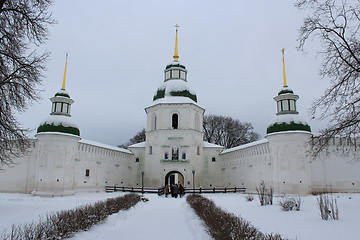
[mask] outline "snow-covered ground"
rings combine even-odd
[[[11,228],[12,224],[30,223],[34,221],[37,222],[40,216],[46,216],[47,213],[76,208],[78,206],[103,200],[113,197],[119,196],[124,194],[119,192],[120,193],[78,193],[72,196],[64,197],[45,198],[39,197],[34,197],[28,194],[0,193],[0,233],[7,229]]]
[[[274,197],[274,205],[261,206],[256,195],[253,201],[249,202],[245,199],[245,195],[236,194],[228,195],[223,194],[219,195],[211,194],[213,195],[205,195],[212,200],[223,209],[236,215],[241,217],[250,222],[264,233],[278,233],[290,239],[303,240],[322,240],[355,239],[360,239],[359,234],[360,198],[360,194],[334,194],[337,200],[339,212],[339,220],[330,220],[326,221],[321,219],[316,196],[300,196],[303,200],[300,211],[282,211],[278,203],[282,197]]]
[[[275,205],[261,207],[256,196],[253,202],[247,202],[244,194],[227,194],[210,194],[204,195],[226,210],[242,217],[264,232],[268,233],[275,232],[292,239],[307,240],[358,239],[359,230],[358,230],[360,211],[360,194],[336,194],[339,208],[339,220],[324,221],[320,218],[315,195],[302,197],[304,201],[300,212],[293,211],[283,212],[277,202],[281,199],[275,198]],[[110,216],[102,223],[85,232],[76,233],[73,239],[110,239],[116,239],[120,237],[124,239],[193,239],[204,240],[211,239],[205,230],[200,220],[186,202],[184,198],[168,198],[148,194],[149,202],[141,202],[131,209]],[[58,210],[71,209],[87,203],[91,203],[111,197],[122,195],[124,193],[81,193],[68,197],[46,198],[34,197],[22,194],[8,194],[0,193],[0,232],[10,228],[13,223],[28,223],[32,221],[37,221],[39,217]]]

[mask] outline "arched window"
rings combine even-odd
[[[178,129],[178,113],[177,115],[176,113],[172,115],[172,128],[174,129]]]

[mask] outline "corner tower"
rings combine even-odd
[[[271,165],[272,183],[270,183],[274,188],[275,192],[282,193],[298,193],[305,194],[310,192],[310,173],[309,160],[306,154],[307,150],[307,145],[311,136],[311,130],[307,122],[300,117],[296,107],[296,102],[299,96],[294,94],[293,90],[287,86],[285,71],[284,50],[282,48],[283,68],[283,73],[284,83],[283,87],[274,99],[277,103],[277,115],[271,122],[267,129],[267,134],[265,137],[268,139],[271,156]]]
[[[75,161],[77,154],[80,132],[77,126],[72,121],[70,112],[73,101],[65,89],[67,62],[67,54],[66,57],[65,68],[63,82],[61,90],[56,93],[54,97],[50,98],[52,105],[50,116],[38,127],[36,137],[38,140],[37,156],[38,154],[35,181],[35,189],[32,193],[33,195],[46,196],[57,196],[72,195],[74,191]]]

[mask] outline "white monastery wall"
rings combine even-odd
[[[269,143],[267,139],[262,139],[262,140],[225,150],[220,155],[222,160],[222,164],[220,170],[220,174],[223,179],[223,187],[245,187],[248,192],[255,192],[255,189],[263,180],[267,186],[272,186],[272,160],[270,152]]]
[[[322,152],[319,155],[316,159],[311,159],[310,163],[311,175],[311,191],[314,192],[330,191],[337,192],[360,192],[360,158],[359,151],[360,147],[355,145],[357,143],[351,143],[345,139],[336,138],[331,140],[327,148]],[[360,139],[357,138],[356,142],[360,143]]]
[[[108,185],[117,186],[130,185],[129,179],[130,173],[130,161],[133,155],[127,150],[99,144],[85,140],[80,140],[78,144],[78,155],[75,160],[76,164],[75,165],[76,171],[74,189],[77,190],[103,190],[107,184]]]
[[[35,151],[37,144],[37,140],[33,139],[35,140],[31,140],[31,146],[27,154],[13,160],[15,164],[12,166],[3,165],[0,171],[0,192],[23,193],[30,194],[35,188],[36,163],[37,161],[37,151]]]

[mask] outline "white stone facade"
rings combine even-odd
[[[159,88],[153,104],[145,108],[147,121],[145,142],[130,146],[128,150],[89,141],[70,133],[45,131],[37,134],[28,154],[15,160],[17,164],[11,167],[4,166],[0,173],[0,192],[30,193],[42,196],[60,196],[72,194],[76,191],[103,191],[107,185],[116,186],[142,186],[156,188],[161,187],[168,183],[181,182],[186,188],[199,187],[205,188],[216,187],[245,187],[248,192],[255,192],[256,187],[263,181],[277,193],[291,193],[304,194],[321,191],[348,192],[360,192],[360,163],[356,147],[360,145],[336,139],[315,159],[308,153],[312,132],[299,130],[278,131],[267,134],[264,139],[230,149],[203,141],[203,117],[205,110],[196,103],[196,94],[188,85],[186,75],[182,77],[173,74],[165,77],[166,86]],[[296,124],[303,124],[297,115],[296,106],[297,95],[287,88],[275,98],[278,109],[278,120],[272,121],[271,126],[282,123],[285,118],[295,119]],[[70,106],[73,100],[56,96],[56,104],[66,103],[59,114],[70,118]],[[186,68],[176,62],[167,66],[165,72],[181,70],[186,74]],[[56,112],[58,108],[52,105],[52,113]],[[170,81],[184,81],[180,85]]]

